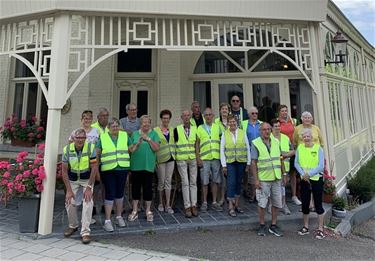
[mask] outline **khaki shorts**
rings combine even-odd
[[[260,189],[256,189],[256,198],[258,202],[258,206],[262,208],[266,208],[267,207],[268,199],[270,198],[272,202],[272,206],[276,207],[277,208],[282,208],[282,197],[281,184],[281,180],[278,180],[274,181],[261,181],[260,184],[262,188]]]

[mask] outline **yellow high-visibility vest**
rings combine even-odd
[[[199,138],[200,142],[200,159],[203,160],[207,160],[220,159],[220,129],[218,125],[217,124],[213,124],[211,125],[210,134],[209,134],[205,124],[204,125],[200,125],[197,130],[197,137]]]
[[[283,154],[289,153],[290,147],[290,141],[288,136],[282,133],[280,133],[280,140],[279,140],[281,152]],[[287,158],[283,160],[284,164],[285,172],[289,172],[290,168],[290,158]],[[271,134],[273,138],[274,137],[276,139],[273,135],[274,134]]]
[[[320,145],[318,144],[314,144],[313,147],[306,147],[305,144],[300,144],[297,149],[298,153],[298,157],[299,161],[298,161],[302,169],[306,171],[310,171],[310,170],[315,168],[318,167],[319,163],[319,153]],[[321,175],[315,175],[310,177],[310,179],[315,181],[319,180],[320,176]]]
[[[126,132],[119,132],[118,135],[117,146],[115,146],[108,132],[101,134],[100,137],[102,147],[101,160],[101,170],[104,171],[114,169],[118,166],[125,168],[130,167],[130,159],[128,151],[128,136]]]
[[[157,157],[157,161],[158,163],[162,163],[166,162],[171,159],[171,157],[175,158],[175,150],[174,137],[173,128],[169,128],[169,141],[167,141],[163,133],[162,132],[160,127],[155,127],[154,129],[155,131],[158,135],[160,139],[160,149],[156,152]]]
[[[175,145],[176,160],[183,160],[196,159],[195,149],[196,135],[196,127],[192,126],[190,126],[190,131],[188,139],[187,137],[186,137],[183,125],[182,124],[177,126],[178,140]]]
[[[271,136],[271,147],[269,152],[261,137],[256,138],[252,142],[253,144],[258,150],[259,155],[257,163],[258,177],[260,181],[273,181],[277,179],[281,179],[281,162],[280,157],[281,153],[280,148],[280,144],[278,140]]]
[[[236,145],[233,141],[230,130],[229,129],[224,132],[225,138],[225,147],[224,151],[227,163],[232,163],[235,161],[245,163],[243,162],[247,162],[247,153],[249,153],[247,149],[246,144],[244,140],[245,136],[245,132],[243,130],[239,129],[237,131],[237,140]]]
[[[91,125],[92,128],[96,128],[99,132],[99,136],[100,135],[105,132],[109,132],[108,126],[107,128],[106,126],[104,132],[98,121],[97,121]]]
[[[90,157],[93,151],[94,147],[92,144],[85,141],[84,145],[82,149],[82,152],[80,157],[78,157],[75,147],[75,143],[69,143],[71,144],[65,146],[63,152],[65,156],[69,163],[69,171],[68,175],[70,180],[75,181],[78,179],[88,179],[90,175]]]

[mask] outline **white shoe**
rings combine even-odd
[[[302,205],[302,202],[295,196],[294,197],[293,195],[292,200],[296,205]]]
[[[114,230],[113,226],[111,221],[107,222],[106,221],[103,227],[105,231],[109,232],[113,232]]]
[[[125,227],[126,225],[126,224],[122,216],[118,216],[120,217],[116,217],[116,224],[120,227]]]
[[[286,215],[290,215],[291,213],[291,212],[286,204],[285,203],[282,209],[283,213]]]
[[[158,207],[158,211],[160,212],[164,212],[164,206],[161,204],[159,204]]]

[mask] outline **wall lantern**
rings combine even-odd
[[[348,40],[342,35],[340,31],[337,31],[336,35],[334,37],[331,41],[333,43],[334,49],[334,61],[325,61],[325,65],[334,63],[335,64],[345,63],[345,58],[347,54],[347,46]]]

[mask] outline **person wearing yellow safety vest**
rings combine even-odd
[[[323,184],[323,179],[322,174],[324,170],[324,152],[322,148],[319,144],[313,143],[311,129],[306,128],[302,130],[302,138],[304,143],[299,145],[296,152],[295,165],[297,171],[301,177],[301,195],[303,218],[303,228],[297,232],[301,235],[309,234],[309,214],[310,210],[309,205],[310,205],[311,193],[313,196],[315,209],[318,216],[318,229],[315,236],[318,239],[323,239],[325,236],[323,231],[324,211],[322,204]]]
[[[97,121],[90,126],[93,128],[99,129],[98,130],[100,135],[101,134],[105,132],[108,132],[109,130],[107,126],[108,124],[109,112],[106,108],[102,107],[103,108],[99,108],[99,111],[97,115]]]
[[[161,123],[160,126],[154,128],[154,130],[158,135],[161,141],[159,150],[157,153],[157,166],[158,182],[159,200],[158,211],[164,211],[172,215],[174,212],[170,204],[171,196],[171,183],[174,170],[175,160],[175,154],[173,129],[169,125],[172,115],[171,111],[166,109],[161,111],[160,114]],[[164,207],[163,200],[165,194],[165,205]]]
[[[193,101],[191,105],[191,109],[192,113],[190,120],[190,124],[196,128],[201,125],[204,124],[204,120],[205,121],[203,116],[201,113],[200,105],[198,101]]]
[[[248,140],[244,131],[238,128],[236,120],[233,115],[229,115],[228,118],[229,128],[224,133],[221,138],[220,151],[220,157],[223,173],[227,178],[227,198],[229,202],[229,210],[228,214],[232,217],[236,217],[236,213],[241,213],[245,212],[239,207],[240,202],[241,186],[242,180],[244,173],[249,171],[251,162],[250,155],[250,149]]]
[[[156,153],[160,147],[160,139],[158,135],[151,127],[151,118],[147,115],[142,115],[140,118],[140,129],[132,133],[131,140],[131,144],[129,147],[129,153],[131,153],[130,164],[131,174],[130,178],[132,187],[132,204],[133,208],[131,214],[127,217],[129,222],[135,221],[138,217],[138,203],[141,198],[141,191],[146,207],[146,218],[148,222],[153,222],[153,212],[151,211],[152,195],[153,197],[152,183],[156,166]]]
[[[193,216],[198,216],[197,205],[197,165],[195,148],[196,138],[196,127],[191,125],[190,122],[191,115],[190,110],[182,110],[181,116],[182,124],[178,125],[174,130],[175,146],[175,155],[177,167],[179,173],[181,178],[182,190],[185,212],[185,217],[190,218]]]
[[[210,182],[210,178],[211,176],[212,202],[211,209],[218,211],[222,211],[222,207],[217,203],[217,191],[222,181],[222,177],[220,169],[220,129],[218,125],[213,123],[213,119],[214,115],[211,108],[206,108],[204,111],[205,124],[199,126],[197,130],[196,151],[197,165],[201,168],[200,173],[202,189],[202,200],[201,211],[206,212],[208,207],[207,200],[208,189],[208,185]]]
[[[229,126],[228,127],[228,122],[227,118],[230,113],[231,113],[231,109],[229,104],[225,102],[222,102],[219,107],[220,117],[215,119],[214,123],[218,125],[220,128],[220,139],[221,137],[221,136]],[[220,199],[218,203],[222,208],[223,205],[225,200],[226,188],[226,180],[227,179],[223,178],[221,184],[220,195]]]
[[[272,134],[270,134],[280,142],[280,146],[282,157],[282,159],[284,163],[285,172],[283,174],[282,185],[281,190],[282,188],[282,200],[283,206],[282,210],[284,214],[288,215],[292,214],[291,213],[286,203],[285,190],[285,184],[287,184],[288,179],[288,175],[290,168],[290,160],[292,156],[294,156],[295,152],[294,148],[287,135],[281,133],[280,128],[280,123],[278,119],[272,119],[271,122],[272,130]],[[269,211],[271,214],[271,204],[269,204]]]
[[[127,133],[122,131],[119,131],[121,126],[120,121],[116,118],[111,118],[108,123],[109,132],[106,132],[101,135],[99,140],[96,145],[98,164],[100,164],[100,176],[105,188],[105,198],[104,202],[105,214],[105,219],[103,227],[106,232],[113,232],[114,228],[111,221],[111,213],[114,202],[116,205],[116,222],[119,227],[125,227],[126,225],[122,216],[125,185],[130,164],[130,159],[128,149],[129,141]]]
[[[282,207],[282,200],[281,185],[282,173],[284,173],[284,165],[281,160],[281,155],[280,144],[278,140],[271,136],[271,127],[269,123],[263,122],[260,127],[261,136],[252,141],[251,150],[251,156],[252,162],[251,167],[255,182],[256,192],[256,198],[258,202],[258,210],[260,225],[258,232],[259,236],[266,236],[265,217],[265,209],[267,206],[269,198],[272,200],[272,216],[271,225],[268,230],[271,233],[279,237],[284,235],[280,228],[276,225],[277,221],[278,210]]]
[[[68,216],[69,226],[64,232],[64,236],[68,237],[78,230],[79,223],[77,217],[77,206],[81,204],[80,200],[77,195],[79,190],[84,189],[81,225],[81,230],[82,242],[86,244],[90,243],[90,225],[92,216],[93,202],[92,196],[95,177],[97,170],[95,146],[86,141],[86,133],[84,129],[77,129],[74,134],[74,142],[64,147],[62,162],[62,175],[66,190],[65,204]]]
[[[263,121],[258,120],[258,112],[257,108],[253,106],[249,110],[249,119],[241,122],[242,126],[242,128],[247,136],[250,145],[252,141],[260,136],[260,130],[259,132],[260,125]],[[245,197],[248,198],[250,203],[254,202],[255,198],[255,187],[253,178],[250,172],[248,174],[244,176],[243,185],[243,192]]]

